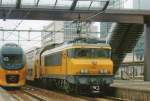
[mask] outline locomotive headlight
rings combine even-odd
[[[100,74],[107,74],[108,72],[108,70],[104,68],[105,69],[100,69]]]
[[[100,74],[103,74],[104,73],[103,69],[100,69]]]
[[[81,75],[82,74],[87,74],[88,72],[88,70],[83,68],[80,70]]]
[[[88,71],[86,68],[84,71],[87,75]]]
[[[105,69],[103,70],[104,74],[107,74],[109,72],[107,71],[109,70]]]
[[[80,72],[82,75],[84,73],[84,69],[81,69]]]

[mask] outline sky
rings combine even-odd
[[[21,30],[21,29],[25,30],[29,30],[33,29],[38,30],[42,30],[44,26],[46,26],[52,22],[53,21],[43,20],[44,21],[40,20],[10,20],[6,19],[6,21],[0,20],[0,29],[14,29]],[[16,32],[6,32],[4,33],[4,37],[5,41],[2,41],[3,37],[3,33],[4,32],[0,31],[0,47],[5,43],[11,42],[16,43],[22,46],[25,51],[38,46],[38,48],[41,44],[41,33],[30,33],[30,38],[32,41],[19,41],[18,43],[17,39],[18,41],[18,33]],[[20,39],[21,40],[28,40],[28,36],[29,37],[27,32],[22,32],[19,37]],[[126,0],[125,4],[124,5],[125,8],[132,8],[133,2],[132,0]],[[15,0],[3,0],[3,4],[4,3],[8,4],[9,2],[11,3],[17,1]],[[23,1],[25,4],[29,2],[33,2],[37,0],[23,0]],[[100,28],[100,24],[98,22],[93,25],[98,26],[98,28]],[[42,3],[40,4],[47,4],[44,2]],[[12,40],[16,40],[17,41],[12,41]],[[19,27],[18,25],[19,23]],[[7,40],[9,41],[6,41]]]
[[[52,22],[53,21],[48,21],[44,20],[46,21],[36,20],[22,20],[24,21],[20,20],[5,20],[7,21],[0,20],[0,29],[15,29],[15,28],[18,30],[32,30],[30,29],[37,30],[42,30],[44,25],[45,26],[46,26]],[[30,39],[31,41],[19,41],[19,45],[21,45],[25,51],[26,50],[33,48],[31,47],[36,47],[41,45],[41,33],[37,32],[31,32],[30,35]],[[5,41],[2,41],[3,36],[3,32],[1,30],[0,32],[0,47],[5,43],[12,43],[10,42],[17,43],[18,45],[18,41],[12,41],[14,40],[18,40],[18,32],[6,32],[4,33],[4,37]],[[21,32],[19,38],[21,40],[27,40],[29,39],[28,32]],[[21,21],[22,23],[17,28],[16,27]],[[33,39],[35,41],[32,41]]]
[[[30,50],[32,48],[36,47],[40,47],[41,45],[41,33],[37,32],[30,32],[30,41],[26,41],[29,39],[28,32],[23,32],[19,33],[19,39],[21,40],[25,40],[23,41],[19,41],[18,43],[17,39],[18,41],[18,32],[4,32],[4,39],[6,41],[3,41],[3,33],[1,30],[0,32],[0,47],[5,43],[11,43],[11,42],[19,44],[25,51]],[[0,29],[8,29],[25,30],[43,30],[43,27],[48,25],[53,22],[52,21],[44,20],[5,20],[7,21],[0,20]],[[100,25],[98,22],[94,24],[94,26],[98,26],[98,31],[100,27]],[[18,27],[16,27],[17,25]],[[19,23],[19,26],[18,25]]]

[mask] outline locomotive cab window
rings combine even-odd
[[[62,59],[61,61],[62,57],[61,59],[62,55],[62,52],[59,52],[51,54],[45,56],[44,59],[44,65],[47,66],[57,66],[61,65]]]
[[[80,58],[78,57],[83,58],[110,58],[111,56],[111,50],[110,49],[106,49],[92,48],[76,48],[68,50],[68,56],[72,58]]]

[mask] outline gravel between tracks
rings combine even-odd
[[[14,90],[8,91],[9,94],[17,100],[15,101],[127,101],[129,100],[114,99],[116,98],[106,97],[93,97],[81,96],[83,95],[79,96],[80,95],[76,96],[69,95],[63,92],[53,91],[45,89],[35,87],[31,86],[25,86],[25,87],[19,90]]]

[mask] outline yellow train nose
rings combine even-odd
[[[91,65],[97,65],[99,63],[95,60],[94,59],[91,63],[93,64]]]

